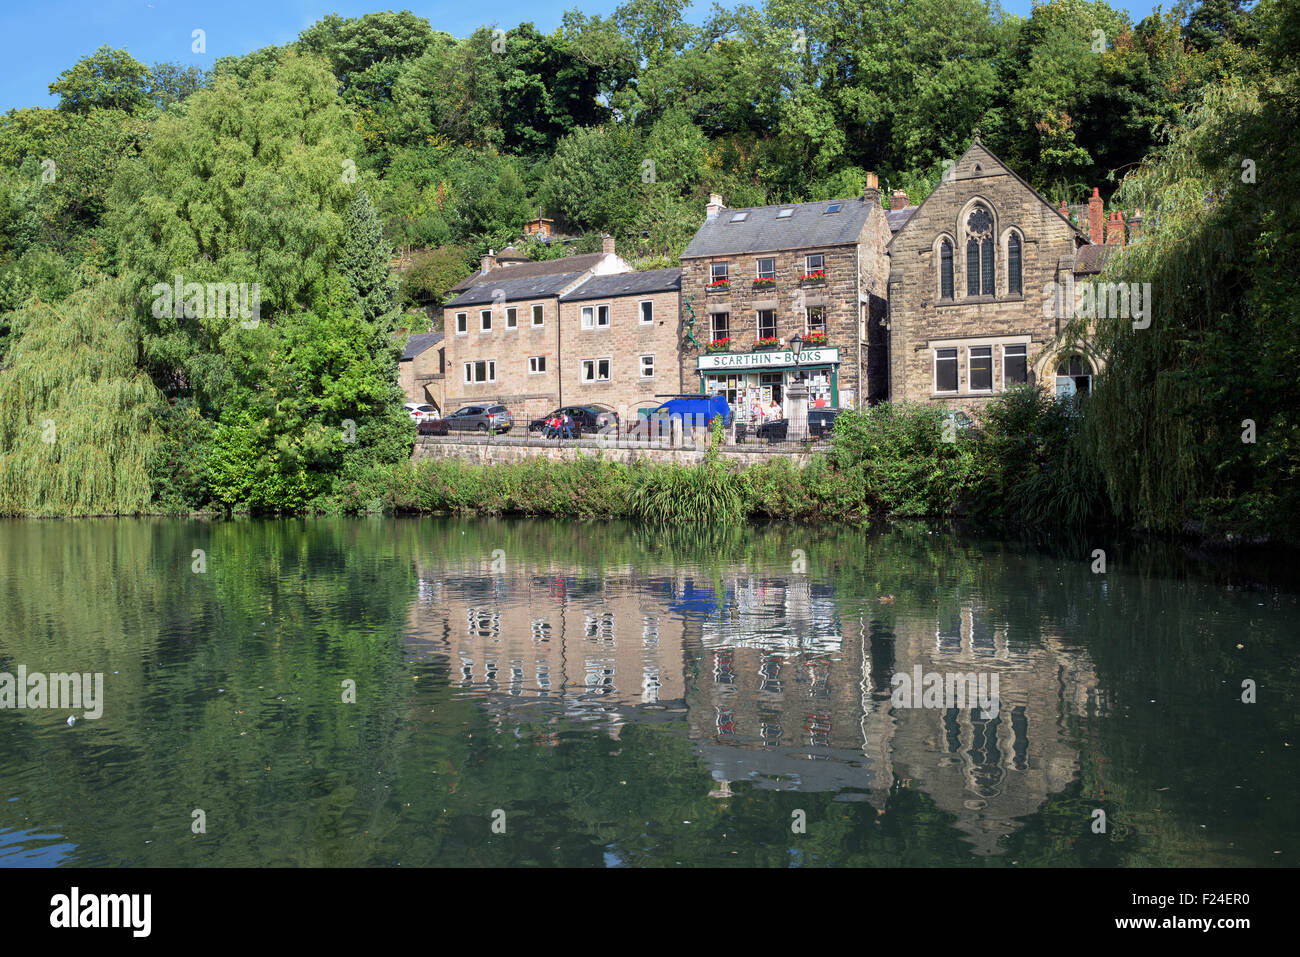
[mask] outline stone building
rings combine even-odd
[[[934,402],[974,410],[990,397],[1020,383],[1032,382],[1061,391],[1087,390],[1100,365],[1084,344],[1062,341],[1067,312],[1057,306],[1058,290],[1073,289],[1075,277],[1097,273],[1105,257],[1062,208],[1055,208],[976,139],[932,194],[914,211],[889,242],[888,337],[889,398],[894,401]],[[1101,243],[1101,199],[1094,190],[1090,226],[1097,243]]]
[[[440,413],[444,411],[444,390],[446,369],[443,332],[411,334],[399,359],[399,385],[405,393],[409,402],[432,404]]]
[[[886,383],[868,383],[867,372],[872,334],[884,341],[876,321],[884,316],[890,230],[873,174],[860,197],[728,210],[717,193],[711,196],[705,221],[682,255],[683,347],[681,392],[724,393],[743,421],[755,400],[782,402],[783,391],[796,373],[790,343],[796,334],[805,340],[799,374],[810,379],[810,404],[844,408],[860,405],[874,390],[883,393]]]
[[[677,392],[680,375],[680,269],[672,268],[592,277],[560,297],[560,326],[562,351],[558,364],[557,405],[599,403],[617,410],[623,423],[631,422],[640,408],[652,408],[663,401],[655,396]]]
[[[492,253],[484,257],[480,270],[452,288],[456,295],[444,307],[445,350],[446,354],[445,407],[450,412],[466,404],[500,403],[509,407],[517,422],[544,414],[560,403],[562,378],[561,359],[560,297],[591,278],[632,272],[632,268],[615,253],[613,239],[606,237],[603,252],[536,262],[517,261],[500,262]]]

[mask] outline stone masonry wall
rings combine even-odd
[[[757,334],[757,310],[771,308],[775,310],[776,335],[787,343],[795,333],[806,334],[805,308],[816,306],[826,306],[828,346],[840,349],[839,388],[853,390],[856,397],[862,395],[858,385],[859,298],[857,244],[682,260],[682,291],[690,296],[697,319],[695,337],[701,344],[700,351],[685,343],[681,363],[681,392],[699,392],[697,359],[713,336],[712,314],[724,309],[728,311],[732,352],[752,352]],[[798,278],[804,273],[807,254],[824,253],[827,278],[824,283],[801,283]],[[775,288],[754,288],[758,258],[775,258],[776,279]],[[731,285],[726,291],[708,291],[712,262],[729,262]]]
[[[634,419],[638,408],[658,405],[663,401],[655,395],[678,392],[680,379],[680,294],[676,291],[651,294],[561,303],[563,362],[563,404],[568,405],[598,403],[616,409],[623,424]],[[582,329],[581,320],[583,307],[595,308],[602,305],[610,306],[610,323],[608,327]],[[610,359],[610,377],[608,381],[583,381],[583,361]],[[651,300],[654,308],[654,321],[647,324],[640,321],[640,304]],[[641,356],[654,356],[653,377],[641,376]]]
[[[1068,223],[978,143],[955,165],[953,178],[942,182],[894,239],[890,249],[889,316],[890,398],[894,401],[938,402],[951,407],[976,410],[1003,387],[1002,345],[1006,339],[1026,343],[1030,368],[1038,384],[1049,388],[1054,380],[1055,340],[1059,329],[1055,317],[1044,317],[1043,285],[1062,280],[1072,267],[1077,235]],[[965,218],[972,202],[980,200],[993,212],[996,249],[994,297],[966,297]],[[936,341],[958,349],[958,393],[935,393],[934,352]],[[993,393],[970,390],[968,349],[972,345],[993,346]],[[1006,240],[1014,228],[1022,234],[1022,294],[1008,294]],[[940,300],[938,244],[944,234],[954,243],[953,300]]]

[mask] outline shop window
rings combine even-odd
[[[958,388],[957,353],[957,348],[935,349],[935,389],[936,393],[956,392]]]

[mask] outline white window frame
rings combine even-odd
[[[640,355],[640,377],[643,379],[653,379],[655,376],[654,363],[654,354]],[[646,371],[647,365],[646,360],[649,360],[649,372]]]
[[[546,356],[530,356],[528,360],[528,369],[530,375],[544,374],[546,370],[545,366],[546,362]]]
[[[469,385],[488,384],[496,382],[495,371],[495,360],[469,360],[464,363],[464,373],[465,375],[464,384]],[[474,376],[474,367],[479,363],[484,363],[486,367],[485,371],[488,377],[483,380],[477,380]]]
[[[937,395],[955,395],[960,393],[960,385],[961,381],[959,364],[960,350],[957,346],[946,346],[932,348],[932,360],[933,364],[932,377],[932,383],[933,393]],[[956,388],[952,390],[940,390],[937,375],[937,364],[939,360],[938,351],[953,351],[952,359],[957,373],[956,380]]]
[[[710,282],[715,282],[721,280],[729,279],[729,262],[710,262]],[[719,269],[722,271],[719,276]]]
[[[1023,349],[1026,363],[1026,377],[1025,384],[1028,383],[1029,370],[1028,357],[1028,344],[1020,343],[1000,343],[1002,361],[999,370],[999,391],[1005,392],[1007,388],[1006,383],[1006,370],[1007,348],[1013,348]]]
[[[595,317],[595,307],[590,305],[580,307],[580,328],[584,330],[594,329]]]
[[[994,390],[993,361],[994,347],[990,344],[980,345],[972,344],[966,346],[967,360],[966,370],[967,374],[967,392],[971,394],[991,394]],[[977,389],[973,387],[972,366],[972,353],[974,349],[988,349],[989,375],[989,385],[987,389]]]
[[[518,311],[517,307],[507,307],[505,311],[506,313],[505,328],[508,330],[513,330],[518,328]]]
[[[825,253],[817,254],[805,254],[805,265],[804,274],[810,274],[818,271],[825,272]],[[814,268],[811,261],[815,258],[821,260],[821,264]]]
[[[544,326],[544,305],[540,303],[532,305],[532,328],[540,328]],[[541,321],[539,321],[539,313],[541,317]]]
[[[480,333],[492,333],[492,308],[485,310],[480,310]]]
[[[755,309],[756,333],[755,339],[770,338],[777,338],[777,331],[778,325],[777,320],[776,309]],[[763,331],[761,315],[764,311],[772,313],[772,335],[767,337],[763,336]]]
[[[580,380],[584,383],[612,382],[612,357],[601,357],[581,360],[581,367],[582,373]],[[604,378],[599,377],[600,363],[606,363],[606,374]],[[591,375],[586,374],[590,368]]]
[[[456,326],[456,335],[467,335],[468,329],[468,312],[459,312],[455,314]]]
[[[612,312],[612,308],[610,304],[599,304],[596,308],[596,329],[607,329],[611,327]],[[600,322],[603,315],[604,321]]]
[[[652,325],[654,322],[654,300],[650,299],[646,300],[641,300],[638,305],[638,317],[640,325]],[[646,318],[646,306],[649,306],[649,319]]]
[[[762,257],[756,259],[756,278],[762,279],[767,278],[776,279],[776,257]],[[770,262],[772,266],[769,274],[765,274],[762,265],[765,262]]]
[[[805,306],[804,313],[805,335],[815,331],[825,334],[828,334],[829,320],[829,311],[827,305]],[[813,309],[819,309],[823,311],[823,323],[822,328],[818,330],[814,330],[811,324],[810,317]]]

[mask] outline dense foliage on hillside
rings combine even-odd
[[[1020,19],[983,0],[769,0],[760,7],[713,8],[699,25],[685,22],[683,0],[630,0],[606,18],[570,12],[550,35],[528,24],[452,37],[410,12],[325,17],[289,44],[217,60],[212,71],[137,62],[127,51],[100,48],[52,81],[58,107],[13,109],[0,118],[0,453],[4,512],[134,512],[147,507],[336,508],[359,470],[403,460],[412,437],[393,383],[399,331],[427,327],[426,313],[486,250],[513,241],[538,210],[581,238],[562,251],[584,251],[609,231],[624,254],[646,265],[673,262],[697,226],[709,191],[721,192],[731,206],[856,194],[868,169],[919,202],[976,132],[1046,196],[1079,201],[1095,185],[1152,210],[1144,269],[1161,270],[1155,257],[1176,255],[1191,181],[1168,171],[1172,162],[1198,162],[1195,184],[1223,206],[1235,231],[1217,261],[1254,292],[1234,303],[1277,349],[1250,387],[1268,392],[1288,358],[1282,325],[1269,325],[1291,278],[1278,267],[1294,243],[1286,215],[1267,220],[1269,198],[1294,195],[1294,126],[1281,138],[1266,120],[1294,118],[1295,12],[1279,0],[1204,0],[1136,23],[1101,0],[1051,0]],[[1116,509],[1141,521],[1166,526],[1191,493],[1206,494],[1204,453],[1160,509],[1139,505],[1120,461],[1094,443]],[[1295,456],[1272,431],[1215,495],[1240,490],[1243,471],[1279,468]],[[1194,363],[1220,348],[1217,393],[1234,391],[1242,345],[1205,340],[1173,361]],[[1261,158],[1255,193],[1213,178],[1237,161],[1223,142]],[[1107,343],[1136,402],[1150,354],[1125,358],[1122,342]],[[414,250],[399,286],[387,276],[393,249]],[[1288,393],[1256,401],[1260,422],[1287,407]],[[1195,148],[1223,132],[1219,157]],[[79,459],[56,443],[80,442]],[[53,419],[56,445],[41,439]],[[561,252],[532,244],[536,257]],[[1173,293],[1156,307],[1177,310]]]

